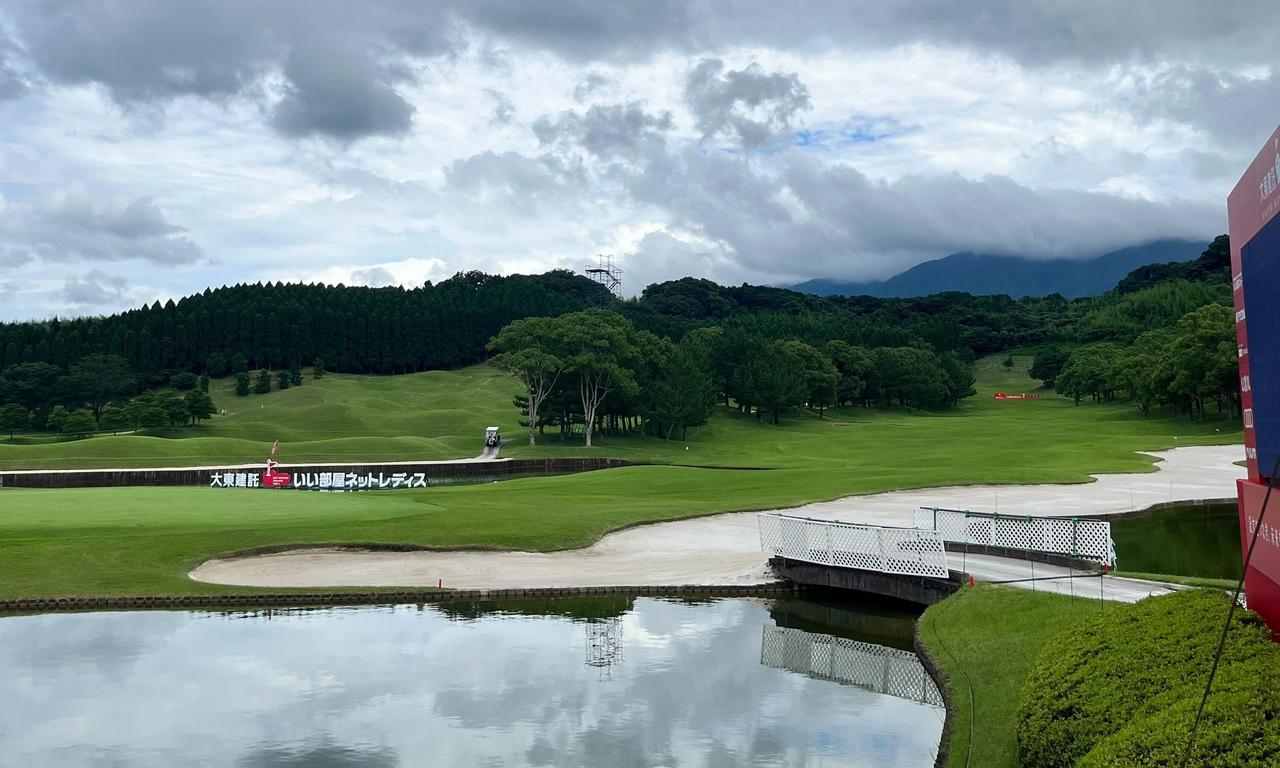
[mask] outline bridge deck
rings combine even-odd
[[[1134,602],[1151,595],[1167,594],[1175,590],[1175,585],[1098,574],[1039,562],[1033,564],[1026,560],[985,555],[961,555],[957,553],[948,553],[950,567],[970,573],[977,581],[997,583],[1004,582],[1011,586],[1068,595],[1125,602]]]

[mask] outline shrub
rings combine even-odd
[[[1280,654],[1267,650],[1250,660],[1219,668],[1188,764],[1196,768],[1273,768],[1280,763]],[[1078,768],[1139,768],[1174,767],[1180,765],[1202,692],[1202,682],[1183,690],[1187,695],[1169,708],[1132,721],[1117,733],[1103,740],[1077,764]]]
[[[171,378],[171,382],[175,389],[182,391],[192,390],[196,385],[198,380],[194,374],[185,371],[176,374]]]
[[[1042,650],[1022,692],[1017,725],[1020,763],[1026,768],[1073,768],[1102,741],[1114,736],[1122,741],[1107,741],[1108,754],[1120,754],[1134,743],[1121,737],[1121,732],[1137,735],[1133,728],[1137,721],[1161,722],[1160,731],[1184,744],[1188,731],[1171,723],[1168,714],[1202,691],[1230,598],[1222,592],[1195,590],[1147,599],[1131,606],[1110,606],[1097,618],[1083,622],[1054,637]],[[1245,664],[1253,655],[1274,653],[1267,630],[1255,613],[1237,611],[1224,652],[1221,671]],[[1125,765],[1164,765],[1129,761]],[[1104,761],[1090,765],[1113,765]]]

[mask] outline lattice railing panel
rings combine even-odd
[[[885,571],[885,559],[880,540],[879,532],[874,529],[842,526],[821,526],[830,536],[831,565],[868,570]]]
[[[1114,566],[1116,558],[1109,522],[1058,517],[1013,516],[921,507],[913,510],[913,521],[916,528],[938,532],[947,542],[964,543],[1067,555],[1092,560]]]
[[[764,625],[762,640],[761,663],[766,666],[791,671],[808,676],[852,685],[876,692],[939,707],[944,706],[941,694],[915,654],[911,652],[818,633],[812,633],[792,628]]]
[[[790,559],[820,564],[897,574],[947,578],[949,574],[943,537],[935,531],[865,525],[801,518],[767,513],[758,515],[762,551]]]

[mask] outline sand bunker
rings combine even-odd
[[[206,561],[189,574],[193,579],[210,583],[262,587],[394,586],[413,587],[443,585],[448,588],[473,589],[682,584],[754,584],[773,580],[761,551],[755,513],[730,513],[688,520],[652,524],[610,534],[588,548],[550,553],[504,552],[393,552],[305,549],[274,554]],[[1233,464],[1244,456],[1241,445],[1184,448],[1150,453],[1160,459],[1156,473],[1099,475],[1089,484],[1006,486],[958,486],[847,497],[787,510],[805,516],[892,525],[910,525],[913,506],[939,506],[1009,514],[1068,515],[1116,513],[1167,501],[1234,497],[1236,479],[1246,476],[1244,468]]]

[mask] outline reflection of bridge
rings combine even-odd
[[[852,685],[872,691],[937,707],[945,706],[941,694],[917,657],[913,652],[790,628],[764,625],[762,638],[761,663],[766,666],[794,672],[816,678]]]

